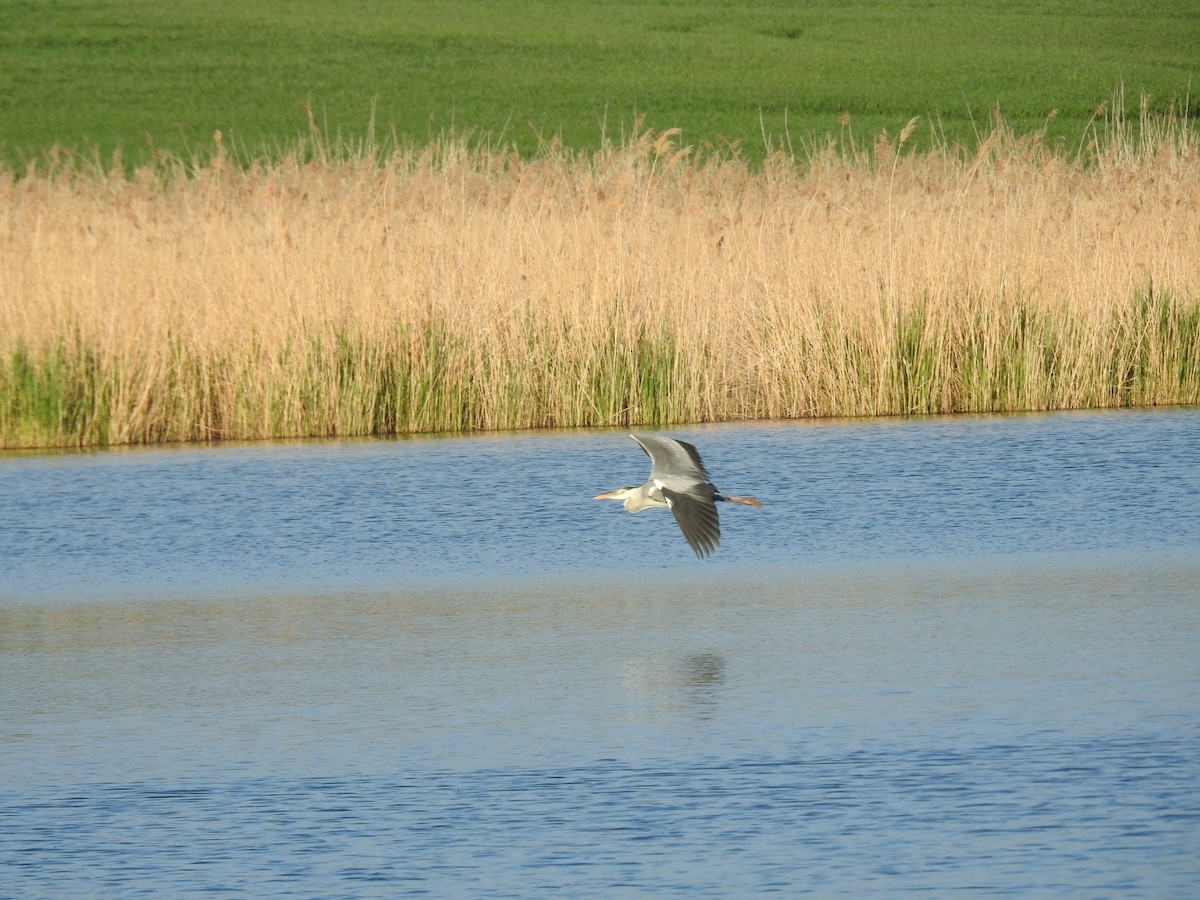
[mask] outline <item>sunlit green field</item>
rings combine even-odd
[[[420,142],[451,129],[516,145],[526,155],[557,134],[567,146],[595,150],[604,134],[619,140],[640,114],[651,129],[681,128],[683,144],[738,142],[747,158],[762,158],[766,147],[789,149],[829,136],[870,140],[884,127],[894,135],[913,115],[923,119],[911,145],[919,150],[934,140],[970,144],[989,129],[989,111],[998,106],[1017,134],[1038,129],[1055,109],[1048,137],[1076,143],[1096,109],[1122,84],[1132,107],[1146,93],[1155,109],[1198,107],[1200,23],[1193,0],[1151,0],[1147,3],[967,3],[960,0],[795,3],[787,0],[664,2],[413,0],[196,0],[179,4],[154,0],[8,0],[0,5],[0,157],[17,166],[56,144],[109,158],[118,146],[130,166],[147,158],[151,147],[180,155],[208,145],[217,129],[242,156],[258,156],[309,131],[309,109],[326,134],[360,138],[373,124],[381,136]]]

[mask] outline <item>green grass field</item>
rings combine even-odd
[[[1054,109],[1049,135],[1079,143],[1095,110],[1123,84],[1131,112],[1144,93],[1156,109],[1176,108],[1194,116],[1200,104],[1200,20],[1193,0],[1155,0],[1142,4],[939,0],[855,2],[598,2],[594,0],[449,0],[435,3],[416,0],[195,0],[186,4],[141,0],[7,0],[0,5],[0,159],[17,168],[56,145],[109,159],[116,147],[131,166],[147,159],[152,148],[186,156],[208,147],[217,129],[242,157],[269,154],[309,131],[308,108],[325,134],[356,140],[374,123],[380,136],[420,143],[452,129],[535,152],[540,140],[558,135],[567,146],[594,150],[604,133],[617,140],[642,115],[648,128],[682,128],[684,144],[739,142],[747,159],[761,158],[767,145],[787,150],[834,135],[867,143],[884,127],[894,135],[912,115],[923,118],[911,145],[918,149],[935,139],[971,145],[997,104],[1017,134],[1039,129]]]

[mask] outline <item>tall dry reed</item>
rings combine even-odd
[[[903,146],[917,124],[863,147],[840,142],[749,167],[730,153],[677,147],[676,135],[643,133],[590,156],[550,144],[534,159],[450,138],[412,149],[338,148],[319,139],[245,169],[233,165],[218,144],[207,160],[163,160],[127,176],[120,168],[49,161],[31,175],[0,174],[0,446],[14,447],[555,426],[660,424],[732,419],[1200,403],[1200,167],[1194,129],[1182,119],[1152,118],[1144,106],[1138,127],[1103,114],[1076,148],[1049,148],[1039,135],[1013,135],[999,119],[974,153],[950,146],[915,155]]]

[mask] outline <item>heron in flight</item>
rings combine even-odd
[[[695,446],[686,442],[652,434],[632,434],[633,438],[651,458],[650,478],[642,485],[622,488],[597,495],[594,499],[609,499],[621,501],[628,512],[635,513],[647,508],[667,508],[671,510],[686,540],[698,557],[702,558],[714,552],[719,544],[720,529],[716,503],[720,501],[760,507],[764,504],[752,497],[738,497],[723,495],[715,488]]]

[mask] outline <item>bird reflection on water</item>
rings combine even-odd
[[[668,710],[685,711],[692,720],[705,721],[714,718],[719,700],[726,682],[726,658],[719,653],[711,650],[691,654],[673,660],[658,658],[637,658],[627,660],[624,666],[623,681],[626,689],[638,698],[637,718],[654,718]]]
[[[691,655],[684,659],[682,667],[682,683],[688,686],[699,688],[716,686],[724,682],[725,672],[725,661],[722,656],[714,652],[704,652]]]

